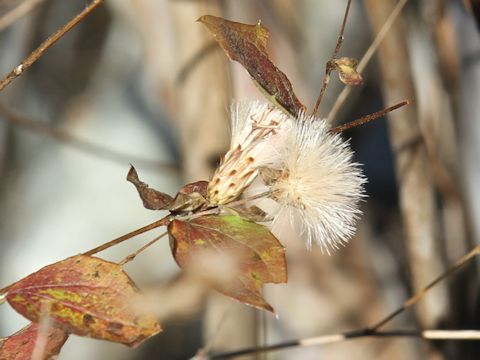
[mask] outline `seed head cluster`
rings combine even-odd
[[[323,251],[328,252],[344,244],[354,235],[356,222],[360,213],[359,203],[364,195],[364,185],[366,181],[358,164],[353,161],[353,155],[348,142],[330,131],[327,122],[322,119],[302,115],[296,118],[287,115],[270,105],[258,102],[238,103],[232,110],[232,139],[231,146],[209,184],[209,200],[216,204],[226,204],[237,198],[248,188],[259,173],[267,173],[269,178],[262,176],[264,184],[269,190],[269,197],[277,203],[273,210],[269,209],[273,224],[286,215],[292,227],[300,229],[309,249],[315,242]]]

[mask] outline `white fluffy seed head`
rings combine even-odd
[[[313,242],[317,243],[327,253],[345,243],[354,235],[357,217],[360,213],[359,202],[364,195],[364,185],[366,181],[358,164],[352,161],[352,152],[347,141],[343,140],[338,134],[331,133],[325,120],[301,116],[293,124],[286,143],[280,150],[282,154],[280,162],[276,160],[267,165],[281,171],[281,175],[273,182],[269,186],[274,198],[280,206],[276,211],[275,218],[287,214],[292,221],[300,221],[303,234],[310,249]]]
[[[208,192],[209,199],[212,204],[226,204],[236,199],[248,187],[258,174],[258,169],[261,164],[278,158],[280,144],[284,143],[284,137],[288,132],[292,122],[290,118],[272,105],[256,101],[254,102],[240,102],[232,105],[232,132],[231,145],[209,183]]]
[[[232,138],[230,148],[221,162],[208,186],[208,194],[210,202],[217,205],[227,204],[237,198],[246,190],[253,196],[256,192],[248,188],[261,170],[265,184],[277,205],[274,210],[268,211],[274,220],[270,226],[274,227],[287,215],[294,230],[299,228],[309,248],[315,243],[319,245],[322,251],[328,252],[344,244],[354,235],[356,221],[360,213],[359,203],[364,194],[365,179],[358,164],[353,162],[349,144],[338,135],[331,132],[325,120],[303,116],[293,118],[269,104],[257,102],[243,102],[232,105]]]

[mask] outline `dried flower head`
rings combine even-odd
[[[232,136],[230,149],[225,155],[208,185],[208,195],[210,203],[219,205],[228,203],[236,199],[248,187],[258,174],[258,169],[261,164],[277,158],[279,154],[278,149],[291,125],[291,119],[281,111],[269,104],[258,102],[242,102],[232,105]]]
[[[359,202],[364,193],[363,187],[365,180],[358,164],[353,161],[349,144],[338,135],[331,132],[325,120],[302,115],[295,119],[272,105],[258,102],[238,103],[232,108],[232,137],[230,150],[226,153],[208,186],[209,203],[220,205],[227,204],[240,196],[252,183],[259,173],[272,198],[277,204],[274,210],[266,212],[273,218],[272,228],[286,215],[290,218],[289,224],[296,228],[299,222],[302,234],[306,239],[308,249],[315,241],[323,251],[328,252],[347,242],[354,234],[356,221],[360,213]],[[251,186],[247,192],[252,194]]]
[[[354,234],[356,221],[359,214],[359,201],[364,195],[363,185],[366,181],[358,164],[352,161],[352,152],[347,141],[343,140],[338,134],[331,133],[325,120],[301,116],[293,124],[287,142],[280,150],[282,154],[281,161],[275,160],[270,165],[278,175],[274,179],[270,179],[266,185],[270,188],[273,199],[280,205],[274,215],[277,219],[282,214],[288,214],[292,222],[300,220],[303,234],[306,238],[308,248],[314,241],[326,252],[347,242]]]

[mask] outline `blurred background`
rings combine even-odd
[[[144,209],[133,186],[124,180],[132,162],[143,180],[159,190],[172,194],[187,181],[208,179],[229,143],[229,107],[232,100],[264,99],[240,65],[230,62],[201,23],[194,22],[202,15],[211,14],[246,23],[262,22],[270,31],[269,51],[275,64],[288,75],[300,100],[311,110],[320,89],[326,63],[334,50],[347,1],[319,0],[109,0],[63,38],[0,95],[0,285],[7,285],[46,265],[84,251],[160,218],[164,214]],[[161,289],[166,303],[159,302],[163,332],[135,350],[119,345],[72,336],[63,348],[59,359],[189,359],[202,347],[209,351],[222,351],[356,329],[377,322],[479,242],[480,226],[480,36],[480,1],[409,0],[364,72],[365,85],[354,89],[339,110],[331,111],[343,86],[336,78],[331,81],[319,113],[338,125],[409,98],[415,102],[383,119],[346,132],[368,178],[367,193],[357,234],[347,247],[329,256],[307,251],[302,242],[286,242],[290,281],[285,285],[266,286],[265,296],[279,314],[277,319],[217,294],[184,293],[185,303],[168,294],[179,273],[166,240],[160,242],[125,267],[139,287]],[[85,0],[0,0],[0,74],[5,75],[39,44],[89,3]],[[419,304],[387,325],[391,329],[480,329],[480,303],[478,297],[478,270],[475,260],[433,290]],[[473,342],[434,342],[397,338],[365,339],[323,346],[287,350],[255,357],[261,359],[479,359],[479,345]],[[397,4],[397,0],[355,0],[351,10],[340,55],[361,58]],[[159,229],[100,254],[106,259],[118,261],[158,234]],[[28,322],[4,304],[0,309],[0,337],[10,335]]]

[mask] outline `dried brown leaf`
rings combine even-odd
[[[7,300],[15,310],[33,322],[39,322],[41,318],[47,316],[52,320],[53,325],[69,333],[123,343],[130,346],[135,346],[159,332],[160,328],[154,317],[133,306],[134,301],[140,295],[134,283],[123,270],[120,265],[97,258],[83,255],[78,255],[47,266],[19,281],[8,290]]]
[[[363,84],[363,79],[361,75],[357,71],[357,67],[358,63],[356,59],[345,57],[334,59],[330,60],[328,65],[337,71],[339,75],[339,78],[344,84],[356,86]]]
[[[169,195],[151,188],[145,183],[140,180],[137,173],[135,168],[132,165],[127,176],[127,181],[131,182],[136,188],[143,202],[144,207],[151,210],[166,210],[173,200],[173,198]]]
[[[208,183],[207,181],[198,181],[196,182],[187,184],[181,188],[168,208],[171,212],[186,212],[190,211],[199,210],[208,206],[208,201],[206,200]]]
[[[285,251],[282,245],[265,226],[257,224],[247,219],[233,215],[225,216],[204,216],[188,221],[173,220],[168,227],[173,255],[179,265],[184,269],[194,262],[198,255],[206,251],[211,251],[228,256],[234,256],[237,262],[237,271],[232,282],[215,287],[219,291],[243,303],[273,312],[273,308],[264,300],[261,294],[261,287],[267,283],[283,283],[287,282]]]
[[[260,23],[254,25],[244,24],[209,15],[205,15],[197,20],[201,22],[208,28],[225,52],[229,58],[240,63],[247,71],[250,75],[259,89],[266,94],[270,101],[281,107],[291,114],[295,116],[305,111],[305,108],[295,95],[291,84],[286,75],[276,67],[270,59],[267,53],[266,48],[268,37],[268,29]]]
[[[68,334],[62,330],[54,327],[49,327],[44,330],[38,323],[30,323],[29,325],[3,340],[0,344],[0,360],[31,360],[38,344],[39,335],[45,336],[46,341],[42,353],[41,359],[46,360],[51,359],[58,355],[62,347],[68,338]],[[46,331],[46,334],[40,334],[40,331]]]

